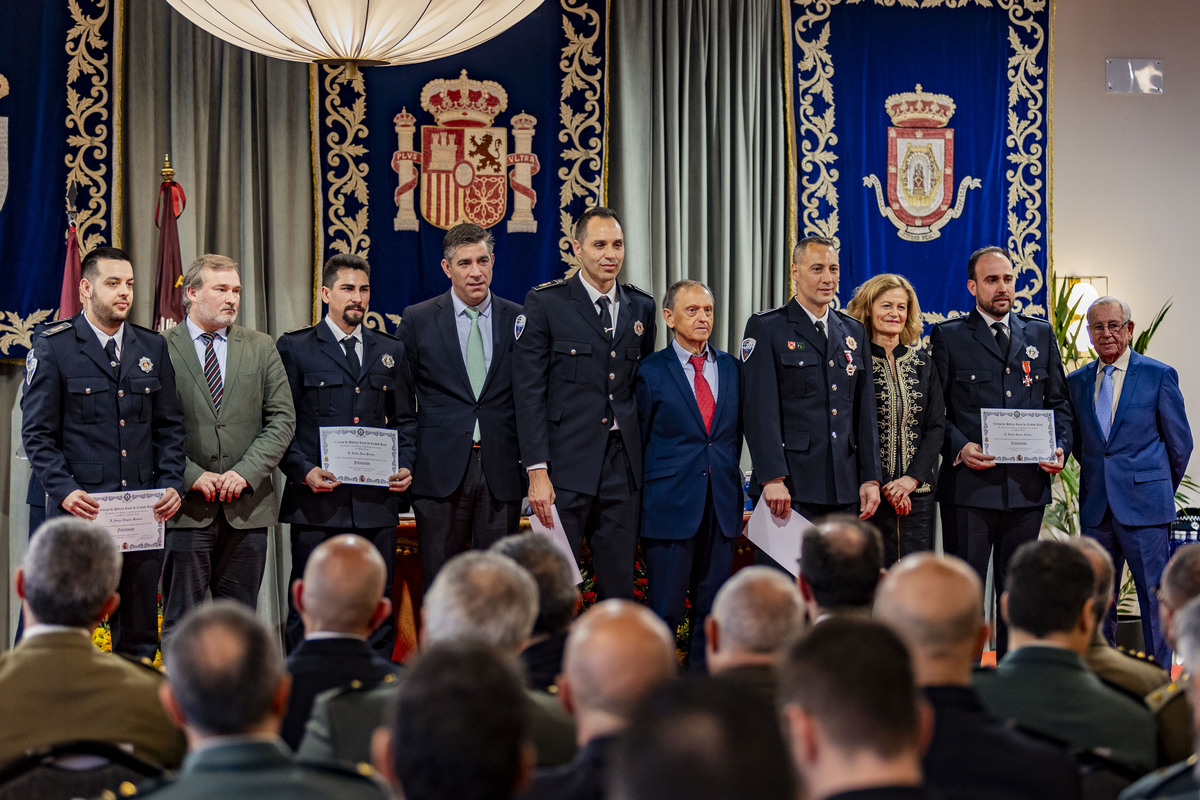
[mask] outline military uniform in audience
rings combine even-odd
[[[1195,774],[1196,756],[1192,756],[1183,761],[1163,768],[1143,777],[1121,792],[1118,800],[1195,800],[1200,790],[1200,783]]]
[[[1178,679],[1159,687],[1146,695],[1145,701],[1155,716],[1158,727],[1159,747],[1159,761],[1163,764],[1171,764],[1191,757],[1195,752],[1195,742],[1192,706],[1187,689],[1192,681],[1190,673],[1182,673]]]
[[[1134,652],[1112,647],[1103,639],[1101,630],[1097,629],[1084,657],[1086,663],[1089,669],[1103,680],[1129,691],[1139,696],[1145,696],[1162,687],[1171,680],[1169,674],[1143,652]]]

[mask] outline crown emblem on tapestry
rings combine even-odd
[[[923,92],[922,84],[917,84],[914,92],[906,92],[889,96],[884,103],[888,115],[896,127],[911,128],[940,128],[946,126],[955,111],[955,103],[948,95]]]
[[[508,93],[498,82],[469,79],[465,68],[457,79],[436,79],[426,84],[422,91],[420,100],[422,108],[434,116],[437,125],[455,127],[486,127],[491,125],[496,116],[507,108]]]

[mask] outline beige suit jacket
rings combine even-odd
[[[24,640],[12,650],[0,656],[0,763],[25,755],[26,751],[75,740],[94,740],[132,746],[135,754],[168,767],[180,764],[186,747],[182,733],[171,724],[159,702],[158,689],[164,678],[156,669],[131,662],[122,657],[102,652],[91,643],[90,636],[81,630],[47,633]]]
[[[180,512],[169,522],[171,528],[201,528],[215,520],[220,501],[206,501],[201,493],[189,489],[205,471],[220,474],[232,468],[250,484],[239,499],[223,504],[230,526],[239,529],[266,527],[277,523],[278,503],[271,477],[292,438],[295,427],[295,414],[287,377],[273,340],[266,334],[233,324],[228,331],[228,346],[221,408],[217,411],[186,323],[177,324],[165,334],[176,375],[176,391],[185,417],[186,441],[185,494]]]

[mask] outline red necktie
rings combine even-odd
[[[695,372],[694,387],[697,401],[707,432],[711,432],[711,426],[715,410],[715,400],[710,387],[703,374],[703,366],[706,360],[706,355],[702,354],[688,357]]]

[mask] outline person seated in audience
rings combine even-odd
[[[389,722],[374,733],[372,747],[374,764],[390,785],[396,800],[507,800],[519,796],[528,784],[535,757],[530,731],[529,706],[524,702],[525,690],[515,658],[481,642],[461,641],[432,644],[418,656],[389,704]]]
[[[75,740],[93,740],[129,747],[135,755],[163,766],[178,766],[186,744],[163,711],[157,696],[163,677],[153,665],[102,652],[92,644],[92,633],[102,619],[117,609],[122,557],[111,535],[99,525],[69,515],[44,524],[35,531],[21,566],[16,570],[14,582],[27,627],[23,637],[13,650],[0,654],[0,764],[38,749]]]
[[[800,562],[799,586],[807,608],[810,621],[819,622],[832,615],[849,614],[865,617],[870,615],[876,587],[884,572],[882,539],[877,529],[871,524],[848,515],[832,515],[814,521],[815,526],[803,532]]]
[[[423,601],[420,640],[422,648],[443,642],[474,640],[489,644],[516,658],[531,635],[537,612],[537,587],[529,573],[507,557],[487,551],[469,551],[450,558],[440,570]],[[397,680],[369,689],[350,687],[331,690],[317,697],[299,752],[304,757],[355,762],[369,760],[371,735],[383,720],[385,707],[392,702],[404,678],[402,673]],[[537,766],[548,766],[568,763],[576,752],[574,724],[553,696],[528,686],[525,695],[530,709],[533,741],[537,749]]]
[[[918,685],[934,711],[934,734],[922,761],[926,783],[946,800],[1066,800],[1080,797],[1080,781],[1073,759],[1062,749],[1009,728],[985,711],[971,685],[972,669],[977,666],[991,630],[983,615],[983,589],[975,569],[957,557],[920,553],[907,556],[895,564],[882,581],[875,602],[875,618],[891,626],[909,648]]]
[[[706,662],[709,673],[754,691],[773,707],[775,701],[776,687],[774,663],[783,644],[803,627],[805,608],[796,582],[779,570],[763,565],[742,568],[720,588],[715,598],[712,612],[705,621],[707,658]]]
[[[689,676],[666,684],[647,698],[614,744],[607,800],[797,800],[796,775],[792,769],[780,727],[761,698],[736,685],[705,676]]]
[[[1111,555],[1097,539],[1089,536],[1082,536],[1071,539],[1070,544],[1079,549],[1087,558],[1094,572],[1093,599],[1093,612],[1096,618],[1096,629],[1084,657],[1088,667],[1104,681],[1143,697],[1166,684],[1170,680],[1167,672],[1155,663],[1152,654],[1148,659],[1145,653],[1131,653],[1112,646],[1104,639],[1102,627],[1113,601],[1114,579],[1114,567]]]
[[[1052,540],[1037,540],[1020,545],[1009,563],[1005,590],[1000,599],[1000,610],[1009,625],[1009,650],[994,670],[977,672],[973,682],[985,708],[994,715],[1078,749],[1091,751],[1133,769],[1148,770],[1156,764],[1155,721],[1145,704],[1105,684],[1087,668],[1083,658],[1092,639],[1097,618],[1093,611],[1093,572],[1085,555],[1070,544]]]
[[[569,627],[579,608],[581,597],[574,580],[570,562],[548,537],[539,533],[529,532],[504,538],[490,547],[491,551],[507,556],[515,561],[532,575],[538,588],[538,613],[532,636],[521,652],[520,657],[527,670],[530,686],[554,693],[555,680],[562,670],[563,652]]]
[[[1146,701],[1157,718],[1159,733],[1160,764],[1171,764],[1189,757],[1195,750],[1196,737],[1193,724],[1192,671],[1186,668],[1180,675],[1146,695]],[[1190,600],[1200,595],[1200,545],[1185,545],[1177,550],[1166,565],[1157,592],[1162,634],[1172,651],[1179,651],[1176,642],[1176,614]]]
[[[304,640],[289,656],[285,666],[293,681],[287,711],[283,722],[282,737],[291,748],[299,747],[314,699],[321,692],[356,682],[370,688],[397,671],[397,666],[377,654],[366,642],[370,634],[393,609],[383,589],[387,571],[382,557],[371,541],[357,535],[345,534],[326,540],[313,551],[300,579],[292,586],[293,603],[300,615],[304,629]]]
[[[921,756],[932,729],[931,715],[919,696],[909,655],[901,639],[885,624],[848,615],[823,621],[785,647],[779,663],[779,700],[781,717],[795,765],[807,787],[809,800],[864,798],[872,800],[921,800],[932,797],[923,784]]]
[[[1200,792],[1200,776],[1196,773],[1197,755],[1193,753],[1185,759],[1147,775],[1124,790],[1118,800],[1195,800]],[[1173,628],[1171,646],[1173,651],[1182,657],[1184,667],[1190,675],[1200,668],[1200,599],[1192,598],[1181,606],[1177,606],[1171,611]],[[1200,732],[1200,714],[1194,714],[1190,721],[1194,731]],[[1190,706],[1194,709],[1200,706],[1193,701]],[[1164,582],[1168,575],[1164,572]]]
[[[160,696],[169,716],[186,734],[189,751],[177,776],[145,787],[138,795],[159,800],[252,797],[256,800],[384,800],[388,796],[382,784],[370,776],[369,764],[363,772],[348,765],[303,762],[278,738],[290,685],[274,635],[243,605],[231,600],[219,600],[194,608],[183,617],[167,643],[164,659],[169,674]]]
[[[674,637],[664,622],[648,608],[626,600],[604,600],[583,614],[571,630],[564,655],[563,672],[558,681],[560,702],[575,720],[579,750],[570,764],[537,770],[527,800],[602,800],[608,770],[610,750],[617,734],[627,726],[638,704],[655,689],[676,676],[678,669]]]

